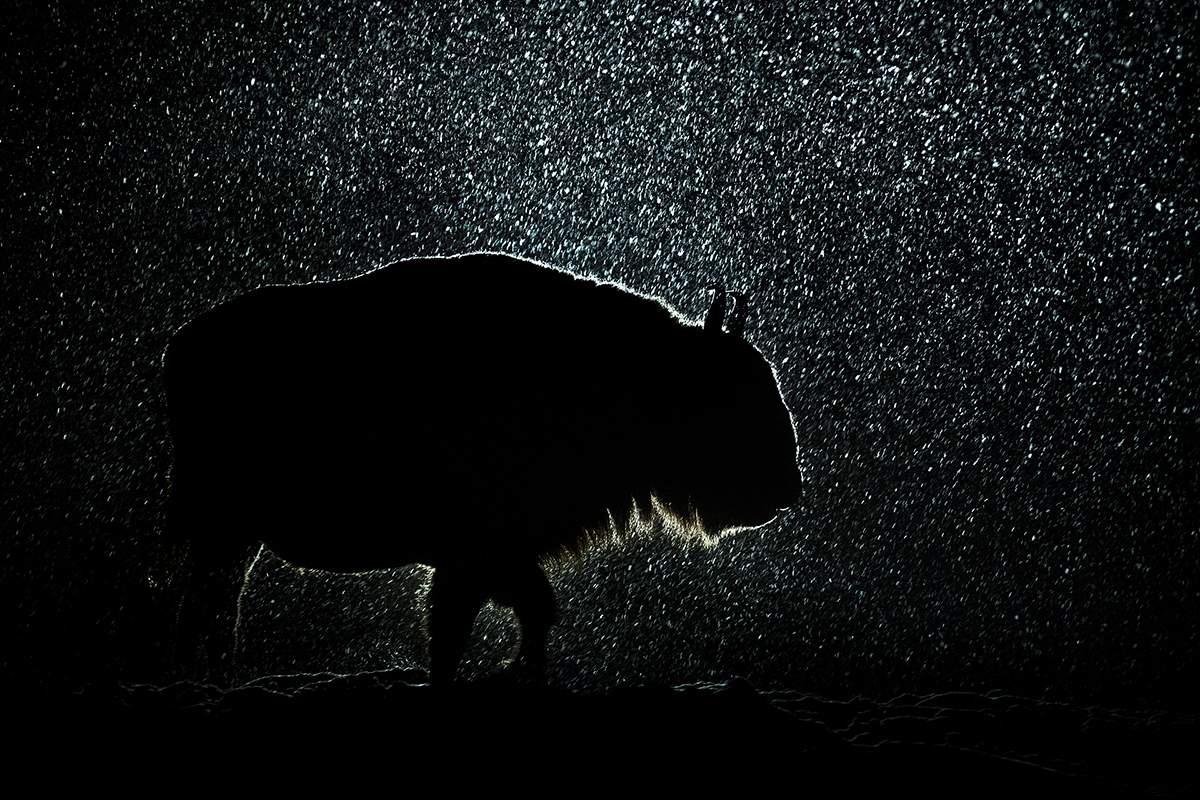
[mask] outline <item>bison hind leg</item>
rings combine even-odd
[[[242,597],[249,575],[262,550],[260,542],[251,546],[222,548],[192,546],[190,572],[177,619],[176,644],[176,658],[186,677],[224,685],[235,683],[237,676],[236,655],[237,651]]]

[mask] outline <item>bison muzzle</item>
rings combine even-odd
[[[264,545],[295,566],[352,573],[418,563],[434,568],[429,623],[432,680],[453,679],[479,609],[489,598],[513,609],[521,627],[520,665],[534,676],[541,674],[547,635],[556,615],[555,597],[541,567],[544,558],[579,552],[598,531],[619,531],[637,514],[655,510],[707,534],[764,524],[796,500],[800,489],[794,429],[770,364],[741,336],[746,310],[742,298],[717,289],[705,324],[691,324],[655,300],[530,262],[493,254],[402,261],[351,280],[260,288],[202,314],[175,333],[163,360],[173,454],[165,533],[175,552],[186,553],[187,581],[177,634],[190,668],[211,678],[229,678],[236,638],[233,610],[249,557]]]

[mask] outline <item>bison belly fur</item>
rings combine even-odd
[[[512,607],[523,630],[519,664],[535,675],[540,672],[547,633],[555,618],[555,598],[541,568],[544,559],[580,552],[591,539],[624,530],[632,515],[654,509],[680,523],[672,527],[711,534],[764,524],[795,500],[800,489],[794,430],[769,363],[741,337],[737,316],[722,328],[726,294],[717,289],[706,324],[691,324],[657,301],[531,262],[493,254],[401,261],[352,280],[261,288],[204,313],[176,332],[163,359],[173,453],[165,532],[174,552],[186,554],[187,580],[177,639],[185,668],[212,679],[233,680],[235,600],[260,542],[296,566],[348,573],[422,563],[435,568],[430,598],[431,672],[435,682],[453,678],[478,610],[489,599]]]

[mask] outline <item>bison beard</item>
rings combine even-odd
[[[723,330],[726,294],[717,289],[705,326],[688,324],[658,302],[537,264],[495,254],[403,261],[352,280],[258,289],[201,315],[175,333],[163,361],[173,452],[166,535],[175,552],[186,553],[187,588],[179,616],[178,639],[185,668],[210,679],[232,680],[236,599],[260,542],[296,566],[354,573],[417,563],[435,568],[430,598],[431,674],[435,682],[453,678],[480,608],[489,598],[513,608],[523,633],[518,664],[533,677],[541,675],[546,637],[556,615],[554,594],[540,566],[543,558],[579,552],[598,531],[621,531],[632,514],[657,509],[710,533],[764,524],[798,497],[795,433],[770,366],[740,335],[745,313],[740,301]]]

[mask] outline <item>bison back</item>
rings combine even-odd
[[[231,546],[259,539],[296,564],[353,571],[417,562],[432,564],[470,552],[480,559],[551,551],[579,533],[579,527],[648,493],[653,483],[650,451],[677,435],[696,358],[686,340],[699,329],[687,329],[658,303],[531,263],[497,255],[406,261],[352,280],[257,290],[205,313],[176,333],[166,354],[165,371],[174,452],[172,514],[177,533]]]

